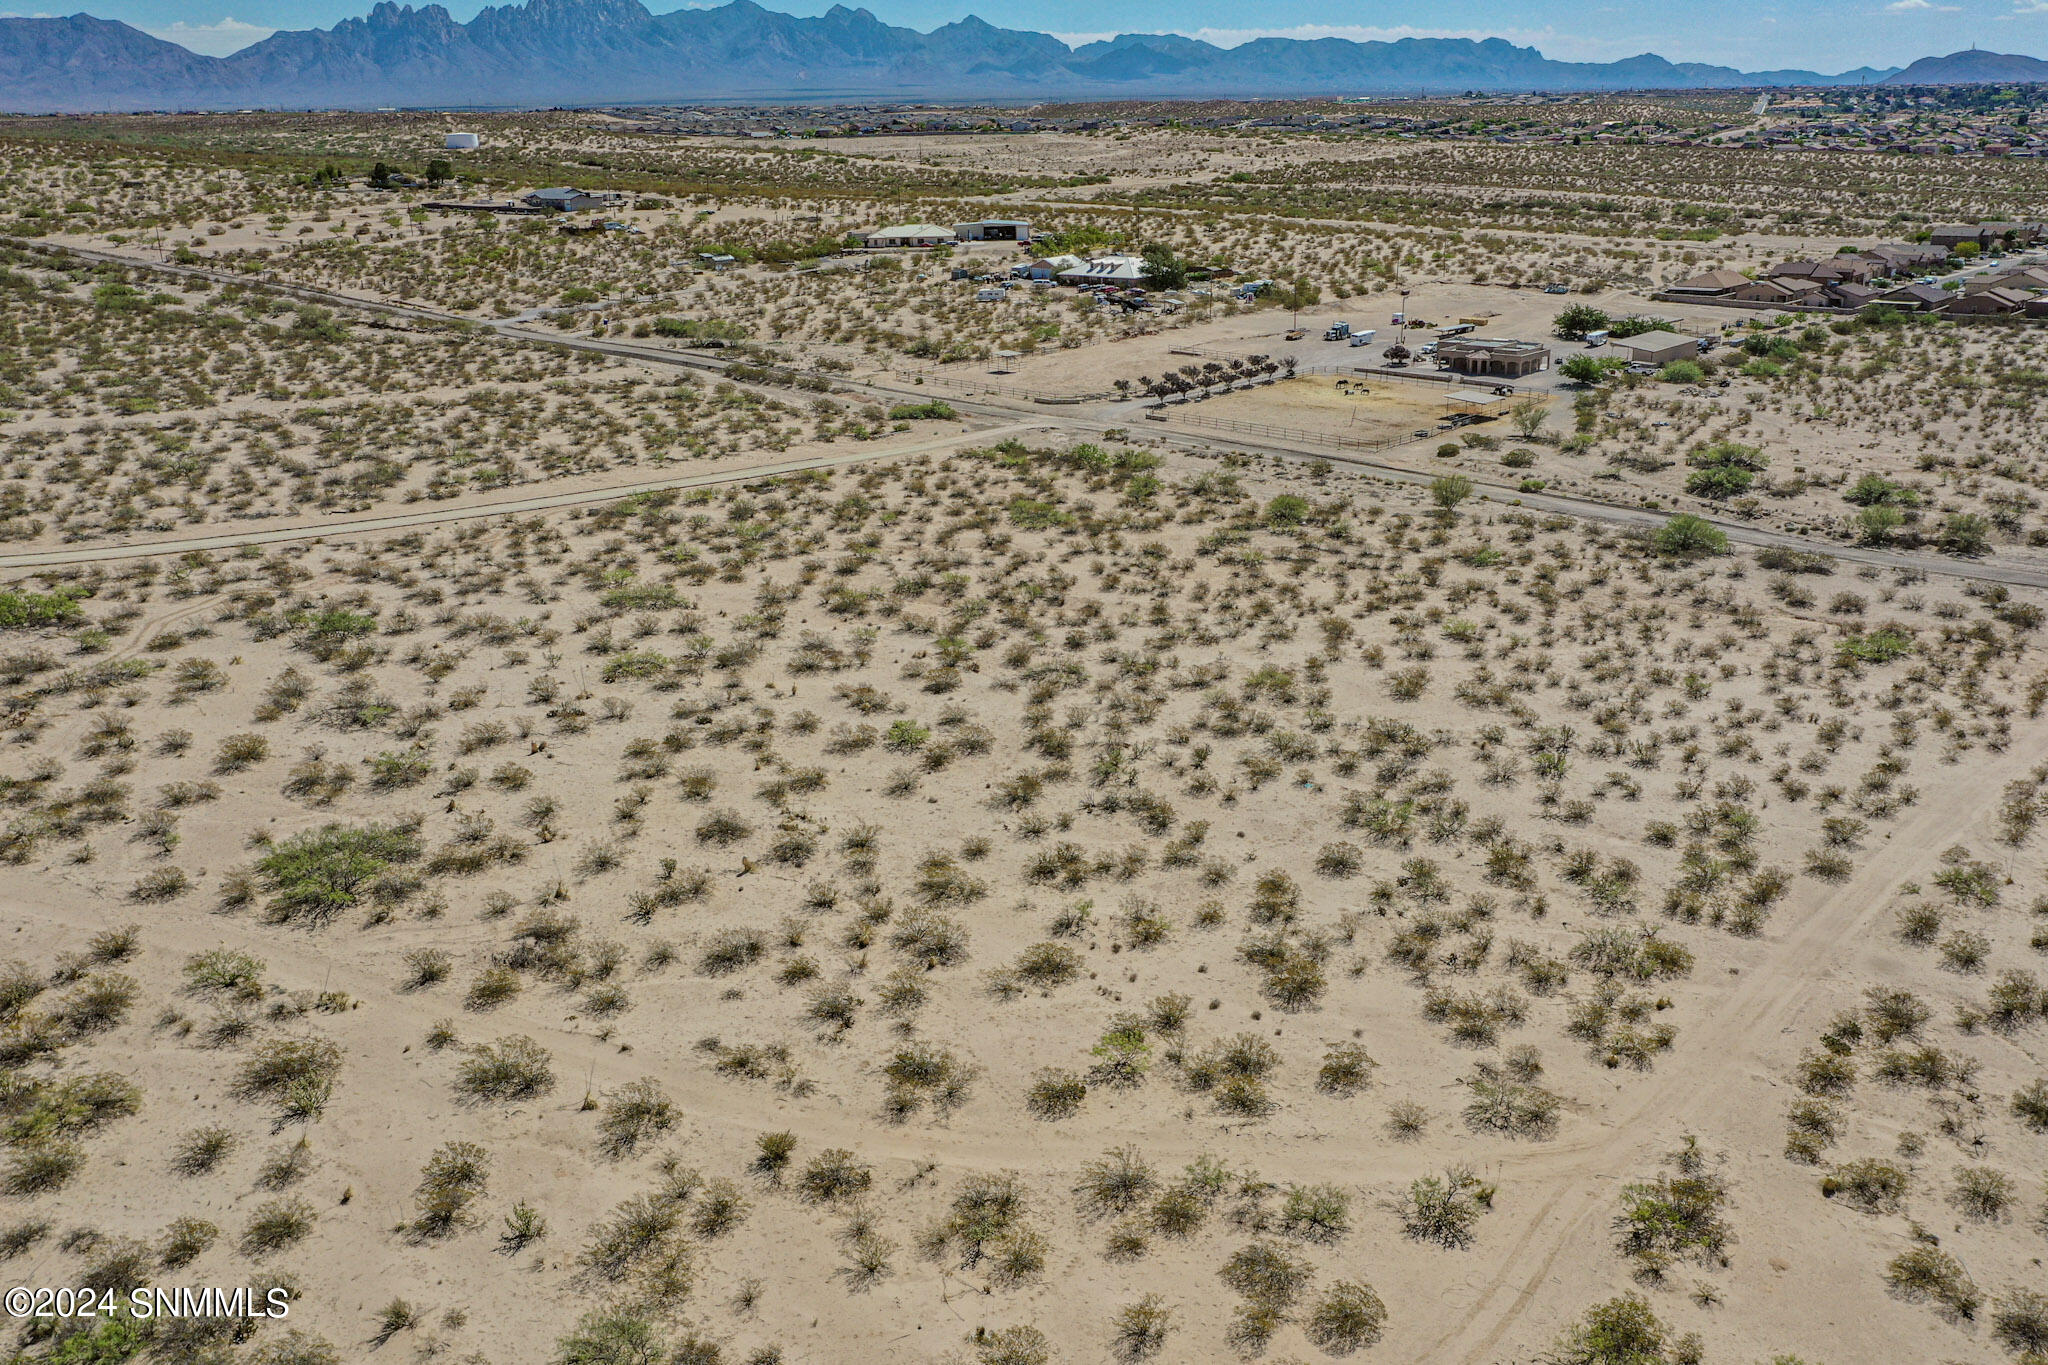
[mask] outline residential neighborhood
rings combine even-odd
[[[2048,244],[2048,226],[2038,222],[1991,221],[1935,226],[1924,243],[1885,243],[1863,248],[1846,248],[1831,256],[1789,260],[1754,275],[1721,267],[1668,285],[1657,297],[1674,302],[1852,312],[1874,303],[1956,317],[2048,318],[2048,259],[2007,262],[2005,253]]]

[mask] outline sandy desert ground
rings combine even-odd
[[[253,1286],[283,1319],[73,1316],[13,1324],[18,1360],[706,1365],[1357,1359],[1466,1365],[2040,1361],[2048,1353],[2048,592],[2038,505],[2048,336],[2021,328],[1763,319],[1694,379],[1532,384],[1523,418],[1442,427],[1436,385],[1349,373],[1324,319],[1480,315],[1539,335],[1562,301],[1724,322],[1645,291],[1722,262],[1753,264],[2010,189],[1871,177],[1862,203],[1771,209],[1768,152],[1720,186],[1742,230],[1704,244],[1635,198],[1606,211],[1613,233],[1554,217],[1650,154],[1675,168],[1666,199],[1710,198],[1670,149],[1588,148],[1518,172],[1517,208],[1482,210],[1486,148],[1443,148],[1444,211],[1478,216],[1451,233],[1396,211],[1413,143],[1159,133],[1014,140],[866,140],[842,151],[648,138],[592,116],[506,117],[466,193],[528,186],[573,156],[637,167],[632,236],[436,218],[411,202],[309,178],[324,165],[419,160],[435,121],[410,116],[107,121],[9,130],[0,154],[45,207],[0,243],[0,1281],[124,1295],[138,1287]],[[992,323],[939,261],[775,259],[807,237],[1029,202],[1062,230],[1126,231],[1311,279],[1310,341],[1285,343],[1289,312],[1218,303],[1170,319],[1112,314],[1049,290]],[[1212,379],[1201,399],[1157,406],[1144,379],[1207,357],[1292,354],[1296,377]],[[1378,197],[1333,221],[1323,187],[1379,168]],[[1299,203],[1182,202],[1293,175]]]

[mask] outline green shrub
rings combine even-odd
[[[374,825],[355,827],[333,824],[297,834],[274,846],[257,861],[256,867],[266,889],[273,894],[266,911],[274,921],[323,925],[357,904],[367,885],[394,864],[414,862],[422,852],[416,832],[408,827]]]
[[[38,594],[9,589],[0,591],[0,630],[16,630],[76,624],[83,615],[75,592]]]
[[[1680,514],[1673,517],[1654,533],[1652,543],[1658,553],[1668,557],[1688,560],[1727,553],[1728,543],[1725,533],[1703,518],[1690,514]]]

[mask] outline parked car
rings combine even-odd
[[[1570,293],[1568,285],[1561,283],[1554,283],[1544,287],[1543,293],[1551,295],[1561,295]]]

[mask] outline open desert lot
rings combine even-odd
[[[1540,146],[1453,135],[1499,106],[1434,99],[1352,134],[1119,106],[1035,135],[697,136],[684,111],[8,118],[0,132],[0,577],[0,1284],[88,1290],[7,1323],[9,1361],[236,1365],[814,1365],[1367,1360],[1440,1365],[2040,1365],[2048,1350],[2048,319],[2026,313],[2048,187],[2038,165],[1744,146],[1727,94],[1517,105],[1566,131]],[[1842,307],[1733,299],[1805,259],[1881,282]],[[1438,369],[1463,338],[1543,351],[1520,373]],[[254,1304],[145,1316],[134,1292],[245,1287]],[[924,228],[1017,220],[1034,240],[917,244]],[[1955,223],[1983,224],[1976,249],[1916,256]],[[1617,119],[1694,141],[1596,140]],[[2012,279],[2007,312],[1949,308]],[[593,200],[559,212],[527,198],[566,185]]]

